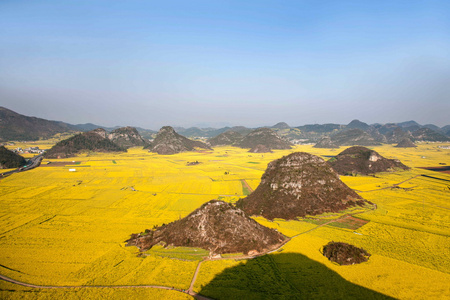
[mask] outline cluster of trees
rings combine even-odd
[[[16,168],[24,166],[26,164],[26,160],[21,156],[9,150],[3,146],[1,146],[0,149],[0,168]]]

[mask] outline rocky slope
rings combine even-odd
[[[276,248],[284,242],[287,238],[280,233],[274,230],[263,226],[247,216],[243,211],[225,202],[216,200],[211,200],[194,211],[186,217],[163,226],[157,227],[153,230],[147,230],[142,234],[132,234],[130,239],[126,241],[128,246],[136,246],[142,251],[148,250],[153,246],[160,243],[166,245],[192,247],[197,247],[209,250],[211,254],[234,253],[242,252],[254,254]]]
[[[72,137],[65,140],[59,142],[46,152],[44,155],[47,158],[62,158],[71,157],[81,152],[87,151],[100,152],[120,152],[125,151],[125,149],[115,144],[105,137],[106,133],[105,129],[97,129],[95,130],[76,135]]]
[[[364,147],[356,146],[355,147],[351,147],[338,154],[335,158],[331,158],[328,162],[336,172],[342,175],[359,174],[365,175],[388,171],[397,169],[401,169],[405,170],[409,168],[397,160],[391,159],[387,159],[383,157],[375,151]]]
[[[268,128],[260,128],[251,132],[244,137],[241,141],[235,145],[242,148],[252,148],[258,145],[263,145],[271,149],[290,149],[292,145],[290,142],[286,141],[281,138],[272,130]]]
[[[317,156],[302,152],[297,152],[281,158],[270,163],[267,168],[261,179],[261,183],[254,192],[247,197],[238,201],[236,205],[241,208],[249,215],[261,215],[269,219],[279,218],[288,219],[293,219],[307,215],[315,215],[327,212],[336,212],[351,206],[362,205],[366,203],[363,199],[340,180],[338,174],[321,158]]]
[[[411,140],[412,139],[406,138],[402,139],[395,147],[406,148],[416,147],[418,146],[414,144]]]
[[[208,143],[212,146],[231,145],[232,145],[240,141],[243,137],[240,133],[230,130],[220,134],[213,138],[208,139]]]
[[[274,152],[271,149],[264,145],[258,145],[254,147],[247,152],[254,153],[269,153]]]
[[[8,149],[3,146],[0,146],[0,169],[18,168],[23,166],[26,165],[26,160],[21,156]]]
[[[175,132],[173,128],[169,126],[165,126],[160,129],[154,140],[147,148],[149,148],[151,152],[155,152],[159,154],[165,155],[169,155],[187,151],[192,151],[196,148],[211,149],[209,146],[202,142],[198,141],[194,141],[187,138]]]
[[[424,141],[441,142],[445,142],[450,141],[450,138],[429,128],[421,128],[417,130],[412,132],[412,139],[415,141]]]
[[[116,129],[109,133],[107,137],[114,143],[124,148],[129,148],[139,146],[144,146],[148,144],[141,136],[138,132],[136,128],[132,127],[124,127]]]

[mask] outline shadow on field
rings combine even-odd
[[[341,299],[395,299],[349,282],[322,264],[310,259],[303,255],[294,253],[286,254],[275,254],[267,255],[253,259],[234,267],[226,269],[200,290],[200,294],[217,299]],[[352,268],[352,266],[341,266],[345,268]]]

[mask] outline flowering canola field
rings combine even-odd
[[[157,285],[188,289],[202,253],[202,249],[164,249],[156,247],[139,256],[136,247],[126,247],[124,242],[131,234],[182,218],[212,198],[234,202],[247,193],[243,180],[254,190],[269,162],[295,151],[303,151],[322,156],[336,155],[345,149],[318,149],[305,145],[291,150],[278,150],[273,153],[255,154],[233,147],[217,147],[213,151],[191,152],[167,156],[154,154],[138,148],[129,149],[127,153],[113,154],[88,153],[66,160],[44,160],[41,167],[0,179],[0,274],[22,282],[52,286],[102,286],[106,288],[45,290],[27,288],[0,281],[0,299],[33,298],[101,298],[103,294],[116,299],[131,297],[144,298],[184,299],[190,296],[172,291],[141,289],[107,289],[109,285]],[[405,299],[450,298],[450,249],[450,175],[417,168],[450,164],[450,150],[437,148],[439,144],[421,144],[417,149],[402,149],[386,145],[372,148],[385,157],[399,159],[413,169],[394,173],[380,173],[373,176],[340,177],[343,181],[366,199],[378,205],[376,210],[362,210],[354,216],[369,222],[356,230],[300,220],[291,221],[277,220],[270,222],[260,217],[255,218],[259,223],[276,229],[293,238],[279,252],[254,260],[236,261],[232,259],[203,262],[193,290],[217,299],[220,295],[245,295],[256,298],[262,290],[252,278],[267,278],[273,298],[294,296],[306,289],[304,285],[318,284],[315,290],[310,289],[311,297],[331,297],[319,287],[331,276],[340,293],[367,293]],[[346,242],[362,247],[372,254],[367,263],[351,266],[338,266],[328,261],[320,252],[321,247],[332,240]],[[319,274],[310,274],[306,265]],[[196,160],[199,164],[187,165]]]

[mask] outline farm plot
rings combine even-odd
[[[230,147],[217,147],[214,151],[186,153],[162,157],[137,147],[120,154],[84,154],[74,159],[76,172],[69,172],[69,166],[50,165],[1,179],[0,187],[0,273],[20,281],[45,285],[164,285],[184,289],[188,289],[199,259],[194,251],[179,248],[163,249],[158,246],[139,256],[137,248],[124,246],[131,233],[137,233],[182,218],[207,201],[217,198],[232,202],[245,195],[242,179],[255,190],[268,162],[295,151],[303,151],[321,155],[335,155],[343,150],[316,149],[309,145],[267,154],[249,154],[247,150]],[[376,298],[386,295],[398,298],[448,298],[450,233],[448,195],[445,182],[421,176],[412,179],[394,188],[389,187],[409,178],[432,171],[413,168],[421,166],[435,166],[448,157],[445,151],[439,151],[437,146],[424,144],[415,149],[394,149],[389,145],[373,148],[387,157],[404,159],[413,169],[408,171],[342,178],[351,188],[361,191],[361,196],[377,205],[377,209],[364,212],[356,210],[335,214],[324,215],[318,218],[327,222],[346,213],[359,213],[341,226],[331,223],[327,225],[301,220],[286,221],[277,219],[272,222],[260,217],[254,217],[259,223],[276,229],[292,238],[279,252],[254,260],[235,261],[231,259],[202,262],[194,290],[209,295],[237,295],[248,298],[264,295],[268,288],[269,294],[279,298],[306,294],[315,297],[345,296],[345,290]],[[347,242],[364,248],[372,254],[368,262],[360,265],[340,267],[330,262],[320,253],[321,247],[332,240]],[[59,290],[51,291],[33,290],[34,295],[45,297],[75,298],[81,295],[93,298],[105,295],[141,298],[149,293],[130,288],[126,291],[98,290]],[[21,298],[31,294],[25,289],[1,281],[1,298]],[[184,294],[159,290],[154,297],[184,299]],[[198,165],[186,165],[193,161],[199,161]],[[438,174],[443,178],[449,178],[447,174]],[[337,291],[332,296],[326,290]],[[303,290],[305,285],[311,285],[310,289]]]

